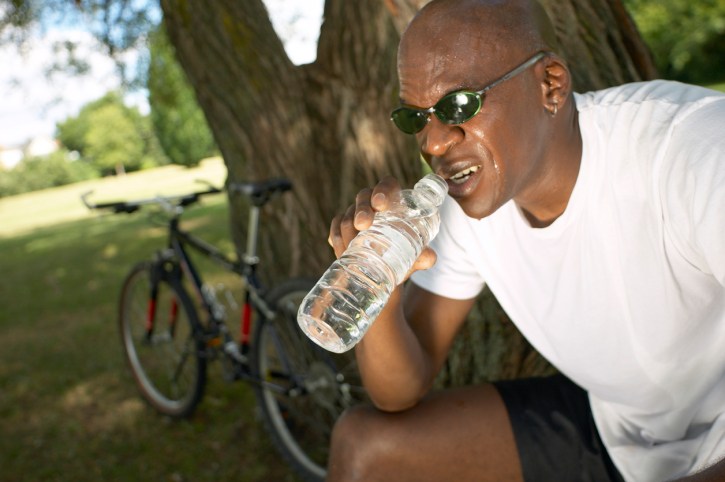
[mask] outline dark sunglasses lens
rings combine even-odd
[[[403,132],[407,134],[415,134],[424,128],[428,120],[428,116],[426,113],[405,107],[397,108],[391,115],[391,118],[397,127]]]
[[[482,100],[480,96],[473,92],[457,92],[446,95],[435,106],[435,114],[443,123],[455,125],[465,123],[473,117],[480,111]]]

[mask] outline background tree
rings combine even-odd
[[[140,169],[144,148],[143,143],[140,139],[133,122],[130,118],[124,115],[124,111],[115,104],[110,104],[93,111],[89,118],[89,127],[84,136],[85,146],[83,153],[84,157],[104,174],[114,172],[118,175],[124,174],[127,170],[136,170]]]
[[[625,0],[625,4],[631,10],[641,32],[652,52],[657,66],[663,77],[687,82],[702,83],[722,81],[725,76],[725,0],[657,0]]]
[[[165,154],[172,163],[195,167],[202,159],[216,154],[216,146],[203,113],[197,104],[194,92],[189,85],[185,74],[177,62],[173,47],[169,43],[162,25],[153,32],[149,40],[149,48],[150,54],[147,84],[151,110],[150,115],[154,131]]]
[[[103,97],[85,105],[77,116],[71,117],[57,125],[57,136],[62,145],[70,151],[77,151],[82,161],[92,166],[101,174],[121,174],[147,167],[162,165],[168,162],[160,148],[147,116],[141,115],[136,108],[126,106],[118,92],[110,92]]]

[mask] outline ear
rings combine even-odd
[[[542,61],[543,73],[541,85],[542,93],[542,102],[545,110],[554,115],[569,101],[572,85],[570,72],[564,60],[552,53],[547,55]]]

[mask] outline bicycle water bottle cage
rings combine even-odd
[[[283,178],[274,178],[263,181],[255,182],[233,182],[228,185],[228,191],[235,193],[241,193],[248,197],[254,206],[262,207],[265,204],[275,195],[292,189],[292,184],[290,180]]]

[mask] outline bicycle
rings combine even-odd
[[[342,410],[366,398],[353,357],[330,354],[308,340],[297,326],[296,317],[299,304],[315,283],[312,279],[289,279],[268,290],[263,287],[257,275],[260,265],[257,249],[261,210],[271,199],[293,188],[287,179],[271,179],[263,182],[232,183],[227,186],[227,192],[244,195],[249,200],[249,212],[246,251],[235,259],[180,226],[180,219],[185,210],[205,196],[222,193],[222,189],[209,185],[203,190],[177,196],[99,203],[89,202],[90,191],[80,197],[90,210],[105,210],[114,213],[133,213],[149,205],[158,206],[166,214],[164,223],[168,231],[168,244],[149,260],[142,261],[131,269],[122,286],[119,307],[119,326],[126,360],[142,398],[161,414],[174,418],[190,417],[202,399],[206,383],[208,361],[221,360],[225,379],[250,382],[255,391],[262,420],[274,444],[292,468],[304,481],[321,481],[324,477],[331,428]],[[226,310],[218,298],[218,290],[206,283],[189,255],[191,249],[242,279],[245,290],[238,341],[227,325]]]

